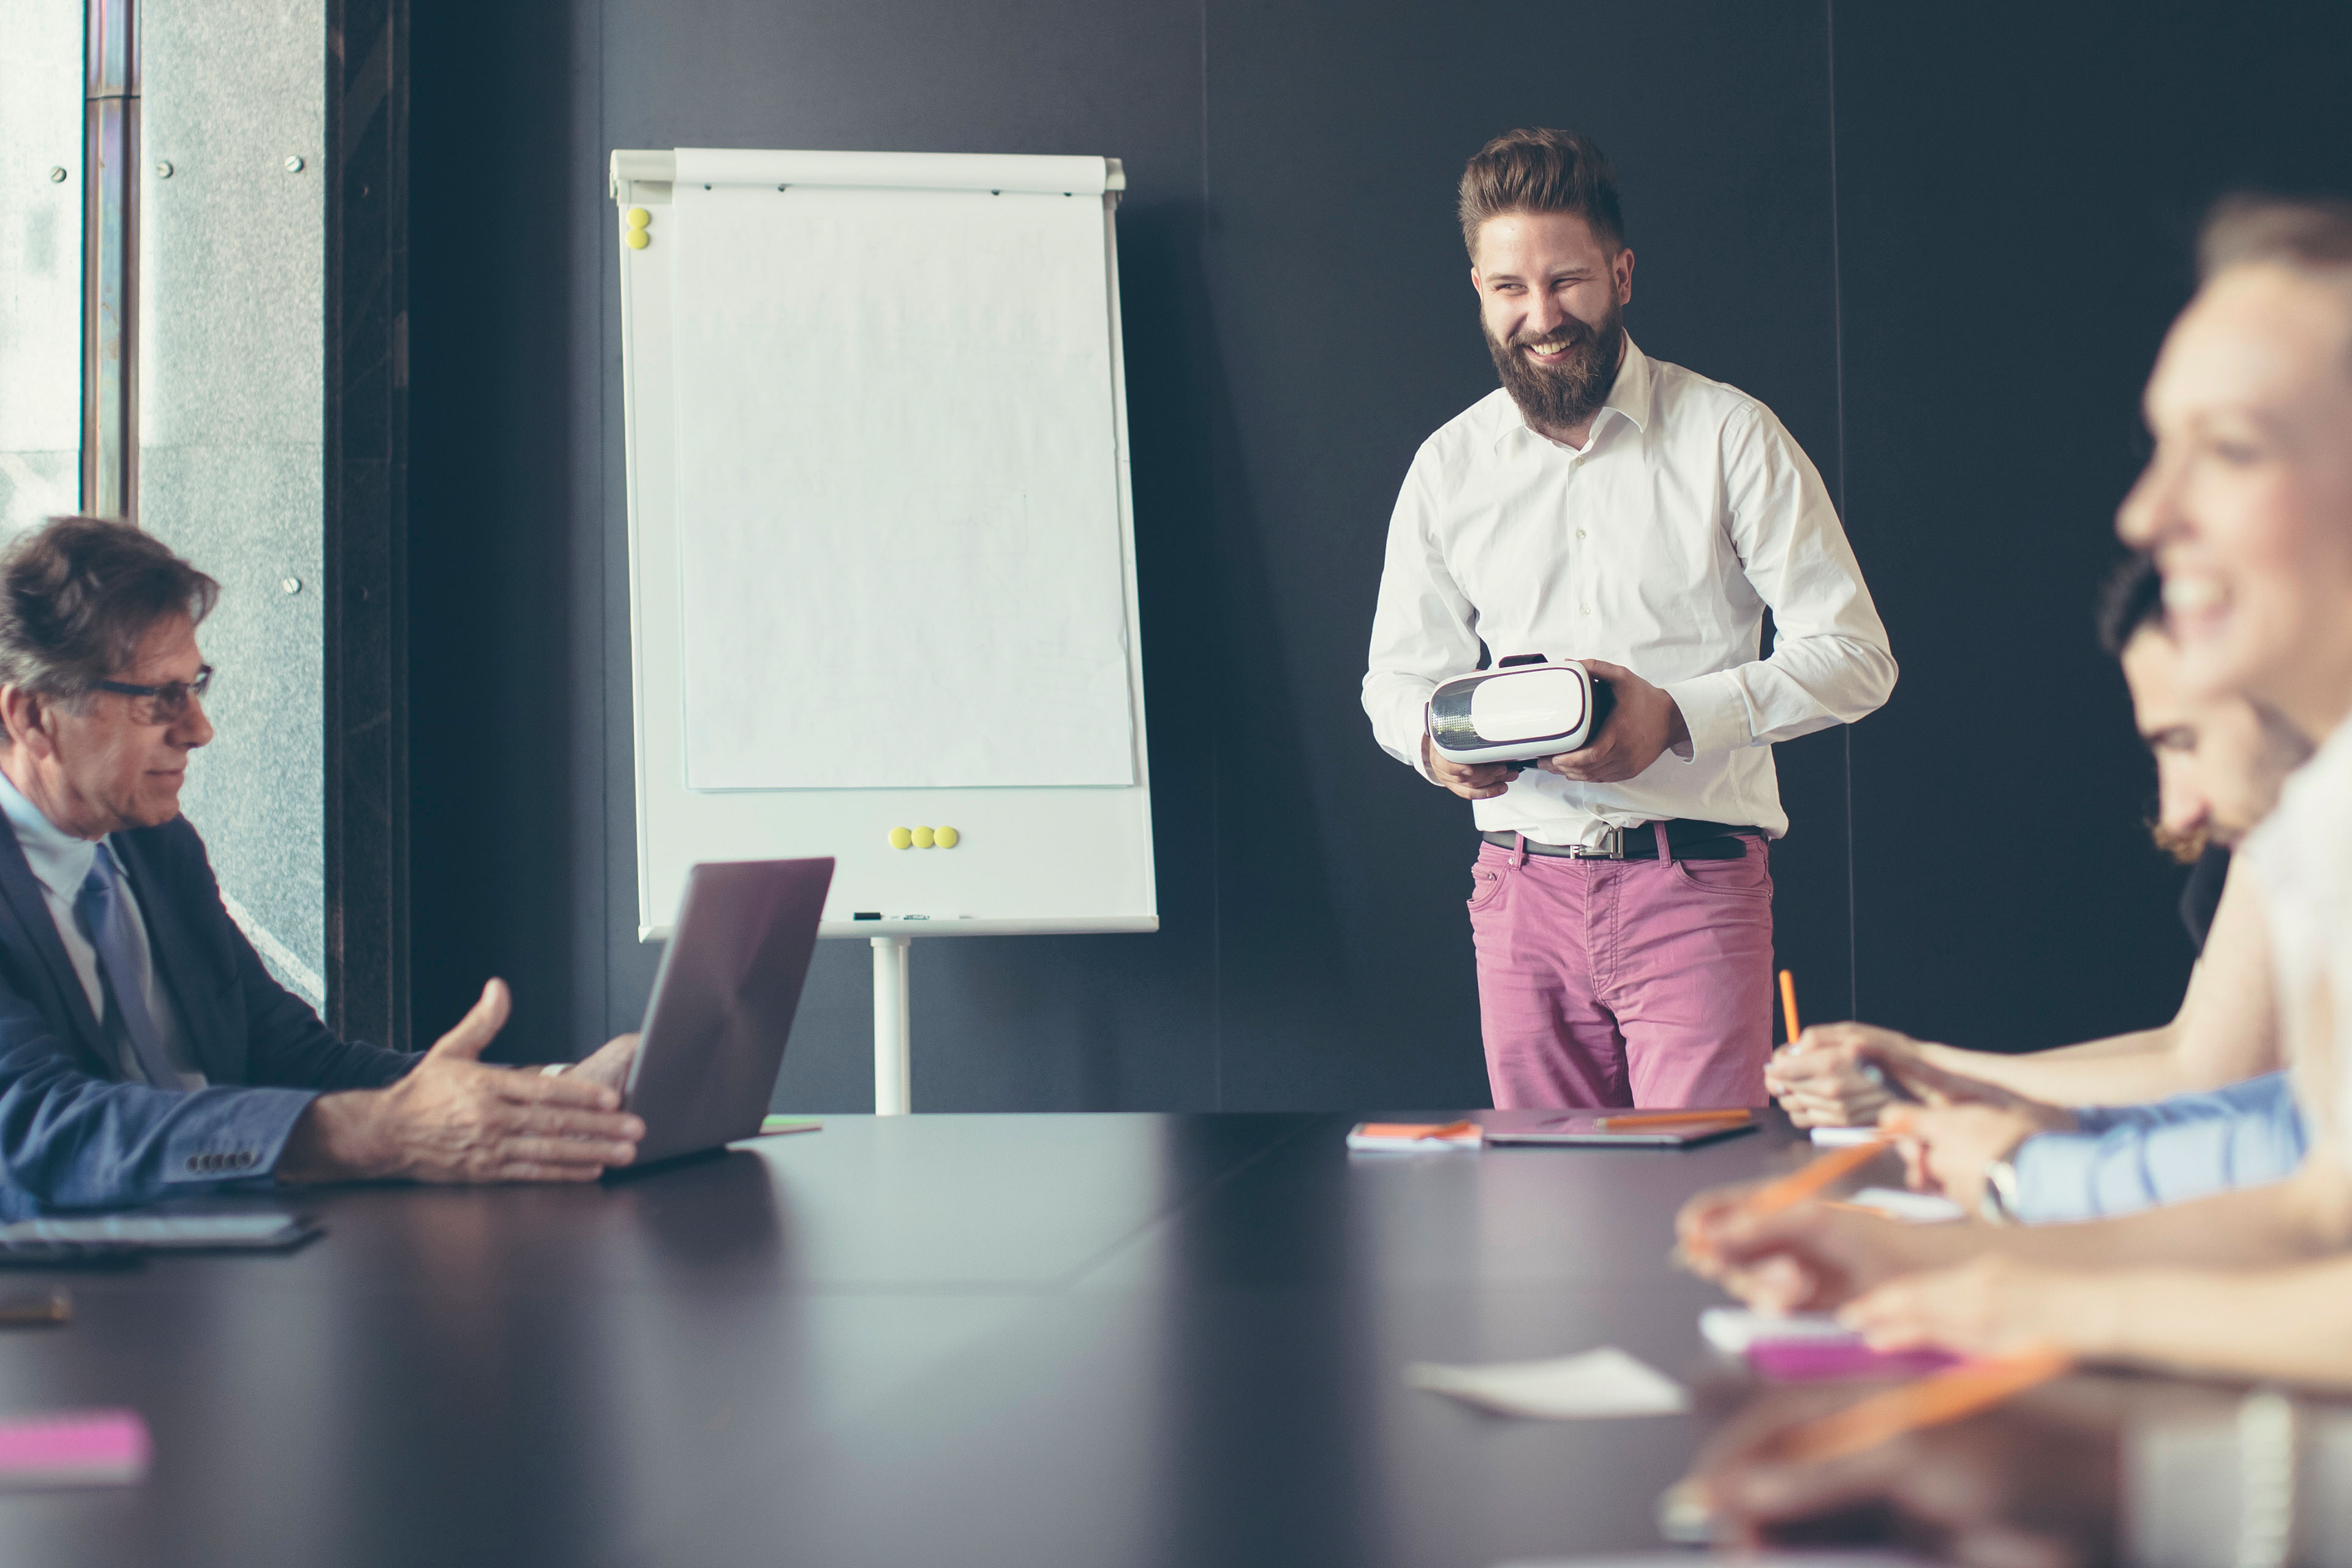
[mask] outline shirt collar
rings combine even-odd
[[[57,826],[24,795],[5,773],[0,773],[0,814],[6,816],[33,873],[50,893],[69,902],[77,898],[90,871],[99,846],[97,842],[79,838]]]
[[[1649,422],[1654,376],[1652,364],[1628,334],[1625,338],[1623,355],[1612,388],[1595,417],[1584,451],[1591,451],[1607,413],[1612,411],[1631,421],[1637,428],[1645,430]],[[1496,444],[1518,435],[1552,445],[1547,438],[1529,428],[1515,400],[1504,390],[1494,437]]]

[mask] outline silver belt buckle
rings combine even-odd
[[[1622,860],[1626,858],[1624,847],[1624,831],[1622,827],[1612,826],[1604,828],[1604,838],[1601,844],[1594,846],[1570,846],[1570,858],[1582,859]]]

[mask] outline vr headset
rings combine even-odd
[[[1502,658],[1494,668],[1444,681],[1434,689],[1426,706],[1426,728],[1435,754],[1454,764],[1510,763],[1516,772],[1529,761],[1581,749],[1599,732],[1614,703],[1610,686],[1573,661],[1552,664],[1543,655],[1523,654]]]

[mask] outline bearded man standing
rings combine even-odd
[[[1612,171],[1596,145],[1562,130],[1528,130],[1497,137],[1467,163],[1459,207],[1485,332],[1503,386],[1437,430],[1414,458],[1391,525],[1362,697],[1380,744],[1434,784],[1473,802],[1480,838],[1470,905],[1488,1074],[1496,1107],[1761,1105],[1770,1046],[1771,894],[1768,843],[1788,830],[1769,745],[1864,716],[1885,702],[1897,673],[1882,625],[1818,471],[1769,409],[1747,394],[1643,355],[1622,328],[1634,270]],[[1615,708],[1591,743],[1515,775],[1503,764],[1454,765],[1429,748],[1423,708],[1436,684],[1481,667],[1481,644],[1496,661],[1528,654],[1578,660],[1612,689]],[[1778,633],[1769,658],[1758,658],[1768,607]]]

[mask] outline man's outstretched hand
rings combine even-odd
[[[634,1032],[616,1037],[589,1057],[565,1069],[563,1076],[573,1080],[599,1084],[625,1093],[636,1052],[639,1036]]]
[[[481,1063],[480,1055],[507,1021],[512,1004],[504,982],[492,979],[473,1008],[404,1079],[384,1089],[329,1094],[313,1102],[290,1134],[276,1172],[281,1181],[319,1182],[399,1177],[438,1183],[587,1181],[634,1160],[644,1123],[621,1110],[620,1089],[582,1070],[616,1052],[625,1036],[572,1071],[557,1077]]]
[[[1580,750],[1545,758],[1538,765],[1545,771],[1579,782],[1612,783],[1633,779],[1652,765],[1669,747],[1688,744],[1689,735],[1685,718],[1671,695],[1622,667],[1596,658],[1578,659],[1591,675],[1609,682],[1615,703],[1599,735]]]

